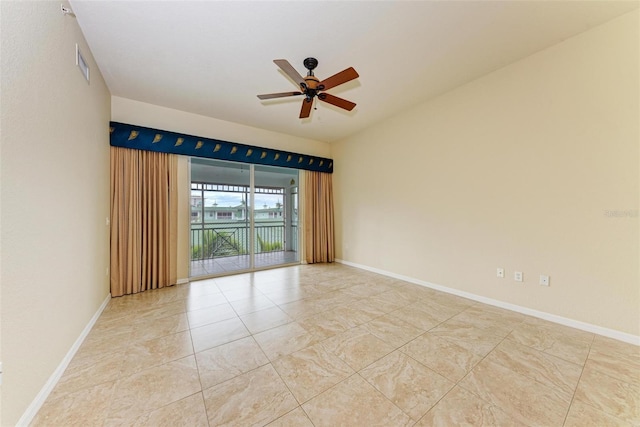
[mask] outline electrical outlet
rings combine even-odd
[[[106,221],[104,222],[106,222],[106,226],[109,226],[110,224],[110,218],[108,217],[106,217]]]
[[[109,267],[107,267],[106,270],[106,275],[108,278],[109,274]]]
[[[542,286],[550,286],[550,277],[545,275],[540,275],[539,284]]]
[[[504,278],[505,276],[505,272],[503,268],[497,268],[497,277],[500,278]]]
[[[523,282],[523,273],[521,272],[514,272],[514,280],[519,282]]]

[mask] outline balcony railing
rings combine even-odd
[[[203,260],[223,257],[250,254],[250,228],[246,222],[231,222],[197,223],[191,223],[191,260]],[[278,221],[256,221],[254,227],[256,234],[254,245],[255,254],[270,252],[285,251],[285,223]],[[292,225],[292,232],[296,234],[292,241],[297,243],[297,227]],[[297,251],[297,246],[290,249]]]

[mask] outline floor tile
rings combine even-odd
[[[507,338],[522,344],[545,352],[576,364],[584,364],[588,355],[593,335],[585,332],[576,330],[559,325],[549,325],[550,322],[544,322],[536,319],[533,323],[525,322],[517,326],[510,334]]]
[[[292,322],[294,320],[278,307],[274,306],[269,308],[239,316],[249,331],[254,334]]]
[[[413,305],[409,305],[389,313],[389,315],[395,317],[424,331],[430,330],[442,322],[425,311],[418,308]]]
[[[242,315],[273,307],[276,305],[270,299],[263,295],[259,295],[251,298],[243,299],[229,302],[233,308],[238,315]]]
[[[392,309],[387,310],[379,305],[376,301],[367,298],[357,301],[353,302],[345,306],[357,310],[362,313],[361,315],[369,317],[368,321],[384,315],[393,310],[401,307],[395,307]]]
[[[203,391],[203,395],[210,425],[224,426],[264,425],[284,415],[299,405],[297,401],[289,391],[272,366],[268,364]]]
[[[394,347],[376,337],[363,328],[354,328],[330,338],[322,342],[323,346],[346,362],[352,369],[358,371],[393,351]]]
[[[187,311],[185,299],[164,304],[141,310],[137,310],[132,314],[132,318],[141,321],[148,322],[152,320],[154,321],[161,318],[183,313]]]
[[[99,334],[100,337],[106,337],[112,334],[128,333],[131,334],[135,329],[136,325],[131,322],[124,322],[119,318],[113,318],[111,319],[105,315],[106,308],[101,317],[97,320],[87,339],[94,335]],[[123,314],[127,315],[132,308],[123,309]]]
[[[363,304],[368,304],[369,307],[375,310],[379,311],[380,315],[387,314],[391,312],[399,309],[408,305],[410,303],[388,300],[387,300],[383,294],[379,294],[360,301]]]
[[[632,427],[631,423],[622,420],[614,417],[600,410],[576,400],[575,399],[571,406],[563,427],[601,427],[605,426],[610,427]]]
[[[453,389],[414,426],[416,427],[449,427],[453,426],[468,427],[497,427],[499,426],[510,427],[521,425],[496,406],[486,402],[469,392],[458,386]]]
[[[116,333],[118,334],[110,334],[106,336],[102,336],[90,333],[80,347],[75,357],[79,359],[91,358],[98,357],[105,354],[124,350],[131,342],[131,338],[133,334],[132,330],[121,332]]]
[[[318,295],[319,291],[314,288],[305,287],[307,288],[294,287],[296,288],[290,289],[286,288],[268,292],[265,293],[265,296],[274,303],[278,305],[282,305],[301,300],[307,299]]]
[[[518,422],[528,425],[538,425],[549,426],[562,425],[568,410],[570,401],[565,394],[553,388],[545,386],[529,378],[491,362],[485,360],[480,363],[461,381],[459,385],[489,403],[499,408]]]
[[[219,289],[213,280],[209,279],[210,280],[203,280],[193,281],[189,284],[187,292],[187,297],[192,297],[203,296],[213,294],[221,294]]]
[[[372,298],[383,300],[388,303],[393,303],[398,305],[401,307],[406,306],[415,302],[415,298],[407,292],[403,292],[405,291],[400,287],[394,287],[391,289],[376,295]]]
[[[303,317],[307,317],[320,312],[324,309],[311,298],[307,299],[279,305],[280,308],[291,317],[295,319]]]
[[[636,361],[640,360],[640,346],[627,343],[602,336],[596,335],[592,343],[592,350],[605,354],[609,354],[613,356],[622,355],[629,357]]]
[[[343,332],[350,328],[349,324],[343,317],[338,315],[332,311],[328,311],[315,315],[298,319],[297,323],[310,333],[322,340]]]
[[[141,341],[148,340],[188,330],[190,328],[186,313],[181,313],[179,314],[173,315],[156,319],[151,322],[144,322],[146,323],[136,325],[131,337],[133,339]]]
[[[127,377],[121,379],[116,383],[108,414],[107,423],[112,424],[120,424],[157,409],[196,393],[201,390],[198,373],[194,356],[188,357],[159,366],[144,370]]]
[[[377,295],[385,291],[385,289],[380,289],[379,287],[373,286],[369,284],[358,284],[344,289],[345,293],[361,298],[366,298],[372,296]]]
[[[93,357],[81,359],[74,358],[69,365],[48,398],[56,398],[66,394],[107,382],[112,382],[119,379],[127,350],[123,349],[122,351],[100,354]]]
[[[237,314],[230,304],[225,303],[210,307],[200,309],[188,312],[187,315],[190,327],[194,328],[230,319],[237,317]]]
[[[192,339],[195,352],[199,352],[211,348],[251,335],[239,318],[230,319],[196,328],[191,329]]]
[[[130,375],[136,372],[155,366],[161,365],[171,361],[181,359],[194,353],[193,349],[190,332],[184,331],[154,339],[145,341],[137,342],[127,350],[121,369],[122,375]]]
[[[436,302],[441,305],[457,310],[460,312],[464,310],[473,305],[477,304],[476,302],[465,298],[443,292],[437,292],[430,297]]]
[[[399,349],[436,372],[452,381],[456,382],[463,378],[474,366],[482,360],[480,356],[454,343],[438,337],[429,333],[425,333]]]
[[[196,354],[196,359],[201,382],[203,389],[205,389],[240,375],[270,362],[252,337],[247,337],[200,352]]]
[[[395,351],[360,371],[360,375],[414,420],[418,420],[453,387],[454,383],[403,353]]]
[[[517,326],[523,322],[525,316],[520,314],[482,304],[478,304],[469,307],[452,318],[451,320],[457,320],[466,323],[472,323],[475,327],[487,330],[498,336],[505,337]]]
[[[129,427],[208,427],[209,425],[203,399],[202,393],[197,393],[190,396],[167,405],[132,420],[128,420],[125,424]],[[106,424],[105,427],[110,427]]]
[[[372,334],[395,348],[397,348],[403,345],[422,334],[425,331],[414,326],[404,321],[390,315],[380,317],[376,318],[361,326]]]
[[[485,359],[492,362],[535,380],[540,383],[550,387],[554,387],[564,392],[569,400],[573,396],[582,372],[583,367],[529,347],[521,345],[509,340],[505,340],[492,352]]]
[[[506,332],[504,336],[498,335],[503,332],[491,329],[484,329],[477,326],[471,322],[459,320],[454,317],[429,330],[429,333],[452,342],[473,352],[482,357],[486,356],[493,349],[502,341],[508,332]]]
[[[201,295],[189,295],[186,300],[187,311],[193,311],[202,309],[210,307],[214,307],[223,304],[227,304],[227,300],[222,293],[211,293],[213,294]]]
[[[278,358],[302,349],[319,342],[318,338],[306,330],[296,322],[292,322],[254,335],[254,337],[266,355],[270,360],[274,360]]]
[[[108,410],[115,383],[116,382],[107,382],[58,397],[57,399],[47,399],[30,425],[36,427],[41,426],[45,427],[50,426],[76,426],[80,427],[89,426],[102,426]]]
[[[433,299],[422,299],[424,300],[419,300],[410,305],[409,307],[415,308],[425,312],[432,318],[441,322],[445,321],[458,314],[466,308],[466,306],[459,308],[454,308],[440,304],[440,303]]]
[[[255,287],[251,286],[245,289],[239,289],[235,288],[233,289],[225,289],[221,290],[226,299],[230,302],[234,302],[260,297],[265,295]]]
[[[366,310],[357,308],[356,303],[352,303],[344,306],[337,307],[329,312],[342,324],[350,328],[356,327],[368,322],[379,316],[366,311]]]
[[[272,422],[267,425],[269,427],[314,427],[304,411],[299,407],[284,415],[276,420]]]
[[[596,371],[621,380],[632,383],[640,384],[640,358],[632,354],[605,352],[592,348],[587,359],[586,365]]]
[[[299,403],[303,403],[353,374],[355,372],[348,365],[335,355],[327,350],[319,343],[278,359],[272,362],[274,367]]]
[[[237,275],[218,277],[214,279],[211,279],[216,285],[219,290],[247,289],[252,286],[250,274],[237,274]]]
[[[575,400],[582,402],[622,420],[633,423],[640,424],[640,384],[634,383],[628,383],[613,377],[600,373],[591,367],[586,366],[575,394]]]
[[[388,400],[379,392],[358,375],[354,375],[302,405],[315,427],[354,426],[366,426],[370,427],[379,426],[408,426],[412,424],[412,420],[397,407]]]

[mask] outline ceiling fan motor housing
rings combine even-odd
[[[304,66],[308,69],[308,74],[304,79],[306,83],[301,84],[301,88],[305,95],[308,101],[311,101],[323,87],[318,87],[319,79],[314,76],[313,70],[317,67],[318,63],[317,59],[312,57],[307,57],[303,62]]]
[[[311,76],[312,74],[313,76],[313,69],[317,68],[318,63],[317,59],[312,57],[307,57],[303,62],[304,66],[309,70]]]

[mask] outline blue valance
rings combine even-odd
[[[333,173],[333,160],[331,159],[253,146],[220,140],[200,137],[110,121],[110,145],[113,146],[207,158],[226,160],[239,162],[277,166],[329,173]]]

